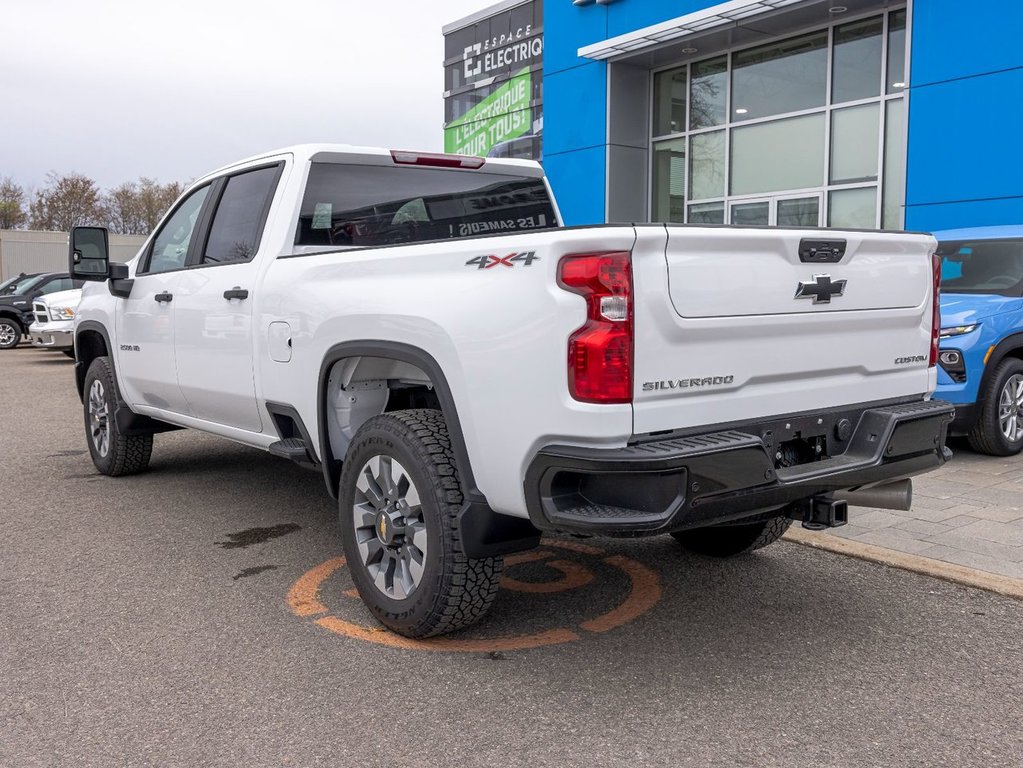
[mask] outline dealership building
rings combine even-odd
[[[548,0],[506,1],[445,27],[445,146],[452,152],[541,158],[568,224],[633,221],[934,229],[1023,222],[1023,155],[1018,137],[1023,116],[1023,49],[1015,38],[1023,25],[1023,3],[1000,0],[923,0],[892,2],[877,0]]]

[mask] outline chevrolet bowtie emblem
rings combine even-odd
[[[812,281],[800,282],[794,298],[813,298],[813,304],[830,303],[832,296],[843,296],[847,280],[832,281],[830,275],[824,274],[822,275],[814,275]]]

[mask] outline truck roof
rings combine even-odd
[[[197,182],[230,170],[289,154],[293,155],[297,163],[302,163],[317,159],[329,161],[325,156],[336,155],[338,160],[354,161],[360,157],[371,158],[390,159],[392,151],[406,152],[414,154],[439,156],[435,152],[363,146],[335,143],[308,143],[288,146],[257,154],[221,167],[202,176]],[[494,172],[535,177],[543,175],[542,167],[536,161],[516,159],[476,158],[481,161],[480,168]]]

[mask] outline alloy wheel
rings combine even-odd
[[[999,422],[1002,433],[1009,442],[1016,442],[1023,438],[1023,375],[1013,374],[1003,385],[999,398]]]
[[[88,401],[89,424],[91,439],[96,450],[103,458],[109,453],[110,437],[109,410],[105,395],[105,390],[102,382],[98,379],[92,382],[89,392]]]
[[[353,516],[358,550],[369,577],[380,592],[395,601],[410,597],[423,580],[428,536],[419,493],[407,470],[394,458],[384,455],[375,455],[368,460],[359,471],[353,508]]]

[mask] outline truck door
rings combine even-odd
[[[116,310],[117,342],[113,351],[124,397],[129,404],[147,406],[185,415],[188,410],[177,381],[174,345],[175,293],[190,252],[194,247],[195,234],[210,188],[208,184],[193,192],[181,202],[156,233],[149,248],[138,265],[129,297],[118,300]]]
[[[259,262],[255,259],[271,202],[283,168],[283,162],[241,172],[218,180],[213,185],[210,225],[193,267],[183,272],[175,289],[175,352],[179,385],[191,415],[197,418],[253,432],[262,432],[262,423],[256,396],[253,369],[253,310]]]

